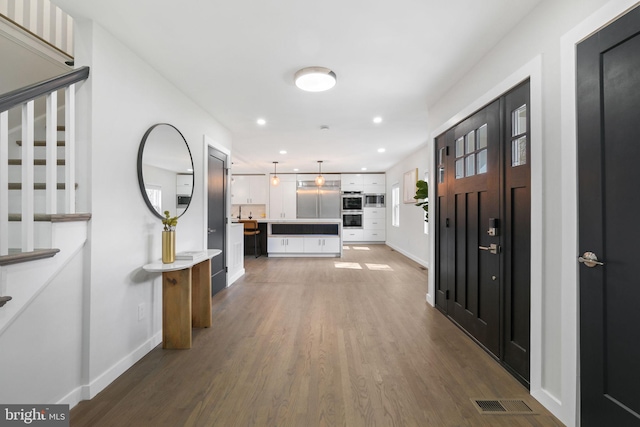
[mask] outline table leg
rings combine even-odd
[[[192,293],[192,272],[190,267],[182,270],[163,272],[163,348],[168,349],[186,349],[191,348],[192,340],[192,309],[191,305]]]
[[[202,327],[206,328],[212,326],[211,290],[211,264],[208,258],[207,260],[197,264],[192,267],[192,309],[193,327]]]

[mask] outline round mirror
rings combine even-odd
[[[190,203],[194,184],[193,161],[187,142],[179,130],[172,125],[164,123],[154,125],[147,130],[142,139],[138,153],[138,177],[140,189],[146,204],[154,214],[160,218],[164,218],[164,211],[169,211],[171,216],[184,214]]]

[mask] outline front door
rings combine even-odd
[[[640,309],[640,283],[638,279],[638,244],[640,238],[638,185],[640,178],[640,8],[636,8],[578,45],[577,50],[577,112],[579,207],[579,254],[582,258],[579,269],[581,422],[581,426],[640,426]]]
[[[208,230],[207,247],[210,249],[219,249],[223,251],[219,256],[213,257],[211,261],[211,275],[212,295],[225,288],[227,284],[226,263],[226,173],[227,155],[209,146],[208,151],[208,182],[207,186],[208,194]]]
[[[436,187],[436,305],[507,367],[522,383],[529,384],[530,292],[530,149],[528,123],[529,119],[529,83],[525,82],[455,126],[436,139],[437,182]]]

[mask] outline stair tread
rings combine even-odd
[[[48,258],[55,256],[61,249],[52,248],[50,249],[37,249],[33,251],[29,252],[23,252],[19,249],[9,249],[9,254],[7,255],[0,256],[0,266],[2,266],[19,263],[31,261]]]
[[[34,221],[39,222],[50,222],[55,223],[62,222],[87,221],[91,219],[92,213],[59,214],[49,214],[36,213],[34,216]],[[9,214],[7,219],[11,222],[17,222],[22,221],[22,214]]]
[[[35,140],[34,142],[34,146],[37,147],[42,147],[46,146],[46,141],[44,140]],[[56,145],[59,147],[64,147],[65,145],[65,141],[63,140],[58,140]],[[22,140],[17,140],[16,143],[17,145],[22,146]]]
[[[7,163],[11,166],[21,166],[22,164],[22,160],[20,159],[9,159]],[[39,166],[46,165],[46,159],[34,159],[34,165]],[[57,159],[57,165],[60,166],[64,166],[65,164],[65,160],[63,159]]]
[[[8,189],[11,190],[21,190],[22,188],[22,183],[16,182],[18,183],[9,183],[8,185]],[[34,183],[34,190],[46,190],[46,183]],[[66,188],[66,184],[62,183],[57,183],[57,189],[59,190],[63,190]],[[75,186],[76,190],[78,188],[78,184],[76,182]]]

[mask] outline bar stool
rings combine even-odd
[[[244,236],[254,236],[254,253],[256,258],[259,257],[257,249],[258,245],[258,234],[260,234],[260,230],[258,228],[258,224],[257,220],[241,220],[238,222],[243,223],[244,231]]]

